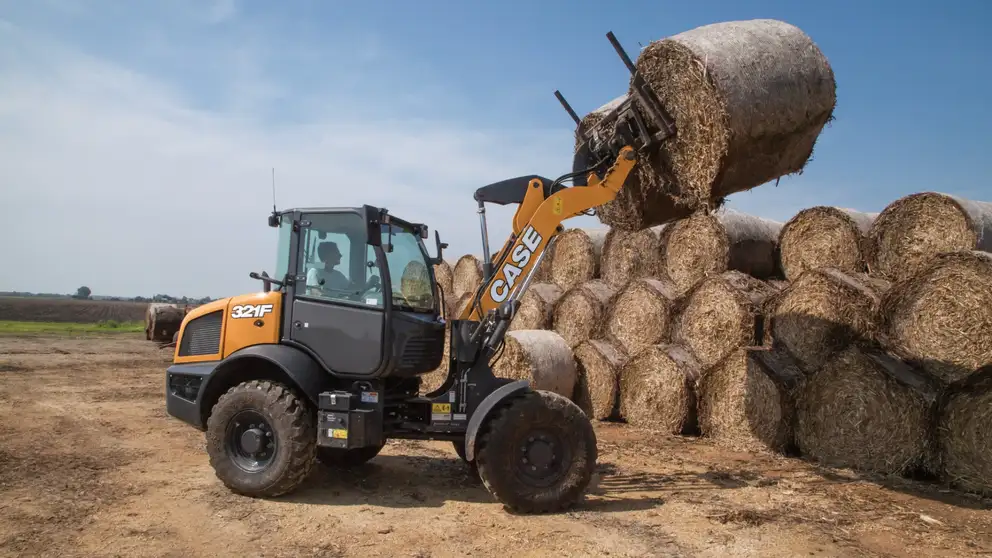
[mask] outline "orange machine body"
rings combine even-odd
[[[175,348],[174,361],[177,364],[218,361],[243,348],[254,345],[279,343],[282,315],[283,293],[276,291],[239,295],[215,301],[198,307],[190,311],[185,318],[178,333],[178,341]],[[222,312],[219,349],[215,354],[188,356],[180,356],[180,351],[184,337],[186,327],[195,320],[216,312]]]

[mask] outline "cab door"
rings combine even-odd
[[[289,339],[311,351],[328,369],[336,373],[358,376],[373,376],[382,364],[385,315],[381,285],[378,291],[366,288],[373,275],[381,278],[378,250],[367,243],[366,218],[357,211],[343,210],[337,213],[302,213],[299,248],[296,267],[297,280],[293,287],[292,316],[287,324]],[[330,242],[332,247],[320,246]]]

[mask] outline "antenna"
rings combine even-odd
[[[273,213],[277,213],[276,204],[276,199],[275,176],[275,170],[272,166],[272,187],[273,209]]]

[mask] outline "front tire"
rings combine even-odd
[[[316,435],[315,417],[306,402],[287,386],[267,380],[256,380],[238,385],[227,391],[214,406],[207,424],[207,451],[216,475],[229,489],[238,494],[255,497],[275,497],[291,492],[309,475],[315,461]]]
[[[512,510],[525,513],[543,513],[560,511],[569,508],[582,496],[592,477],[598,455],[595,433],[587,416],[572,401],[555,393],[543,391],[531,391],[512,399],[495,413],[481,438],[476,462],[481,480],[494,496]]]

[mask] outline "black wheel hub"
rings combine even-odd
[[[519,452],[516,462],[518,477],[527,484],[538,486],[546,486],[554,483],[564,474],[570,459],[570,450],[557,433],[544,430],[530,432],[519,444]]]
[[[276,454],[277,444],[275,434],[266,418],[259,412],[252,410],[244,410],[234,416],[228,426],[226,440],[226,448],[229,456],[238,467],[247,472],[260,472],[270,465]]]

